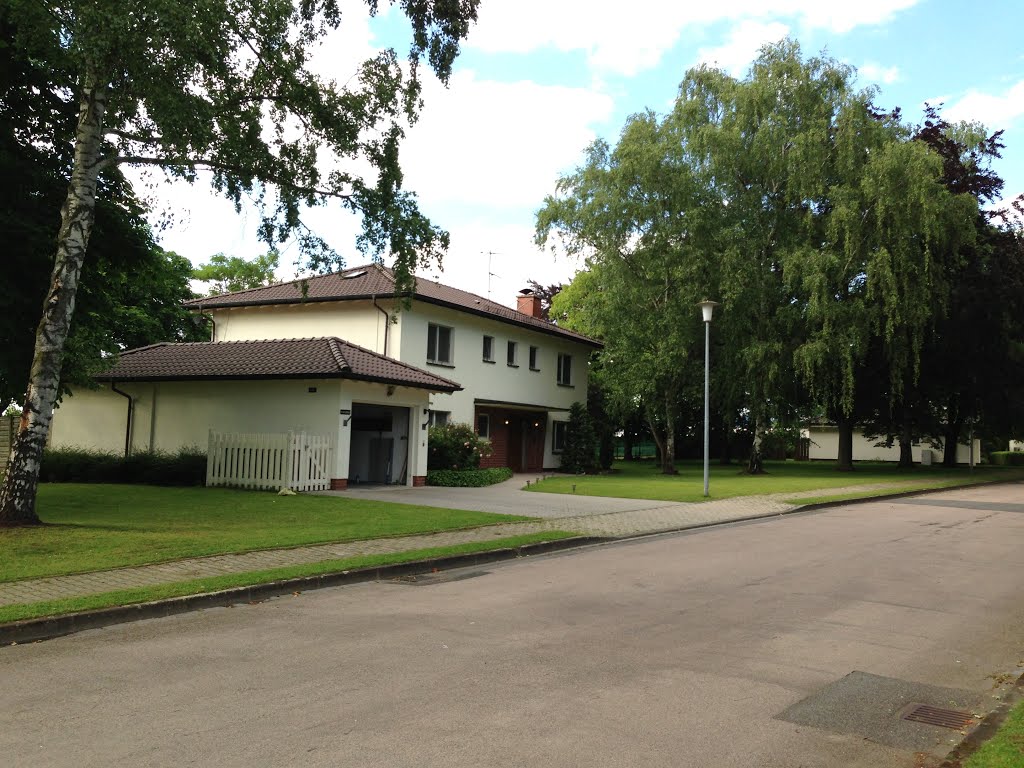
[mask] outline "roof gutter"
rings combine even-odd
[[[131,438],[134,414],[134,398],[128,393],[118,389],[115,381],[111,381],[111,390],[115,393],[127,398],[128,402],[126,425],[124,455],[127,458],[130,452]]]

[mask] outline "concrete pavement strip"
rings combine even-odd
[[[511,536],[554,529],[578,532],[580,536],[509,548],[282,580],[191,595],[0,624],[0,646],[50,639],[89,629],[207,608],[235,605],[318,588],[424,574],[521,557],[664,534],[750,522],[778,516],[807,513],[850,504],[880,501],[992,485],[1012,481],[995,481],[799,505],[787,500],[812,493],[741,497],[689,504],[665,504],[649,508],[543,520],[535,523],[514,523],[436,534],[214,556],[107,571],[0,584],[0,605],[20,604],[88,595],[229,573],[242,573],[276,566],[344,558],[354,545],[362,555],[376,543],[414,542],[409,546],[389,550],[397,552],[428,548],[431,540],[437,539],[437,547],[453,535],[477,535],[474,540],[485,541],[498,535]],[[40,587],[72,581],[93,585],[89,591],[49,595]],[[703,514],[684,523],[670,513],[683,507]],[[163,574],[156,580],[139,580],[138,573]],[[102,574],[118,575],[113,583],[98,577]],[[272,561],[283,553],[292,554],[286,561]],[[192,568],[201,563],[210,566],[201,572]],[[225,568],[225,561],[233,561],[236,567]],[[828,489],[837,494],[845,489]],[[12,599],[23,595],[30,600]]]

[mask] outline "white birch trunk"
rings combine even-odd
[[[74,309],[79,277],[94,220],[97,181],[102,161],[103,120],[107,99],[106,87],[90,72],[81,94],[71,179],[62,214],[50,287],[44,300],[41,319],[37,329],[34,354],[19,427],[13,442],[0,495],[0,527],[40,523],[35,511],[35,503],[43,451],[49,431],[59,386],[65,343]]]
[[[763,466],[762,447],[765,427],[763,417],[757,416],[755,420],[754,436],[747,471],[751,474],[759,474],[764,471]]]

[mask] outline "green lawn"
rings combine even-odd
[[[765,462],[767,474],[752,476],[740,473],[740,465],[722,466],[712,462],[710,469],[710,491],[712,499],[749,495],[802,492],[880,483],[906,483],[906,489],[922,489],[1001,479],[1024,479],[1024,469],[992,466],[947,469],[940,466],[916,467],[910,471],[902,471],[892,463],[857,463],[855,472],[837,472],[832,462]],[[616,462],[610,475],[556,476],[531,485],[529,491],[687,502],[703,501],[703,465],[699,462],[681,462],[676,465],[680,473],[674,477],[661,474],[655,462]]]
[[[964,768],[1021,768],[1024,764],[1024,701],[1012,710],[995,735],[981,746],[964,764]]]
[[[518,547],[543,541],[552,541],[573,537],[580,534],[564,531],[546,531],[546,532],[443,547],[377,555],[371,555],[285,567],[261,571],[233,574],[136,589],[97,594],[81,597],[0,607],[0,623],[138,603],[187,595],[199,594],[242,586],[249,586],[287,579],[436,558],[468,553]]]
[[[0,582],[175,560],[180,558],[319,543],[409,535],[479,526],[528,518],[478,512],[309,495],[279,496],[274,493],[202,488],[170,488],[137,485],[41,484],[36,509],[45,526],[0,530]]]

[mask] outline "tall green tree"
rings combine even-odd
[[[363,217],[363,232],[357,244],[373,253],[394,253],[400,286],[411,286],[413,267],[437,258],[447,245],[447,235],[420,214],[413,195],[403,189],[398,154],[404,124],[416,117],[420,98],[419,64],[424,58],[443,81],[448,77],[460,41],[475,18],[477,0],[434,2],[401,1],[413,34],[407,71],[390,48],[365,63],[344,85],[318,77],[307,66],[313,49],[343,20],[338,0],[211,0],[198,4],[167,0],[8,0],[5,9],[15,32],[15,47],[49,70],[53,84],[34,100],[44,104],[71,93],[78,115],[69,133],[31,137],[42,142],[72,138],[74,151],[64,174],[68,182],[57,238],[52,280],[43,304],[21,422],[0,494],[0,526],[36,523],[35,502],[40,460],[58,391],[65,345],[74,310],[81,269],[93,231],[100,173],[122,165],[158,166],[173,176],[195,182],[201,170],[210,170],[214,188],[238,204],[249,193],[264,205],[261,234],[270,246],[294,234],[314,268],[335,257],[324,241],[302,226],[302,208],[332,200]],[[366,177],[351,169],[370,166]]]
[[[942,182],[952,193],[972,196],[979,204],[974,218],[975,238],[954,256],[944,260],[945,278],[951,287],[947,312],[938,318],[922,352],[922,371],[916,415],[926,422],[929,433],[941,435],[944,448],[943,464],[956,465],[958,445],[966,439],[968,423],[985,433],[1006,438],[1024,422],[1021,402],[1024,377],[1024,323],[1016,309],[1024,303],[1024,256],[1018,217],[1011,215],[1014,207],[1021,208],[1022,197],[1003,207],[996,206],[1005,184],[993,166],[1004,148],[1001,130],[991,134],[978,124],[946,122],[937,109],[927,105],[924,120],[914,136],[943,160]]]
[[[275,271],[279,265],[279,255],[277,251],[272,250],[250,261],[236,256],[228,256],[222,253],[214,254],[207,263],[194,268],[192,272],[193,279],[210,283],[208,296],[271,285],[276,280]]]
[[[786,40],[763,49],[742,81],[704,67],[690,72],[682,85],[674,114],[692,156],[725,206],[724,250],[718,282],[728,310],[727,342],[736,353],[756,427],[752,461],[757,459],[759,436],[793,387],[794,370],[839,424],[841,437],[840,466],[851,467],[856,380],[872,339],[882,339],[891,402],[904,401],[908,385],[917,380],[922,343],[949,290],[938,264],[968,236],[973,201],[950,193],[939,181],[941,161],[911,135],[895,116],[881,115],[872,103],[873,90],[857,91],[852,84],[853,69],[825,57],[804,58],[797,42]]]
[[[717,209],[687,162],[676,135],[651,112],[630,117],[615,148],[600,140],[588,149],[584,164],[558,182],[556,194],[548,197],[537,217],[537,242],[543,246],[554,240],[571,252],[585,257],[587,268],[553,299],[553,316],[566,315],[565,324],[604,340],[601,366],[610,397],[622,406],[643,404],[662,459],[662,472],[674,474],[675,442],[680,401],[695,370],[690,356],[701,326],[695,305],[706,286],[707,263],[716,249],[712,232]]]

